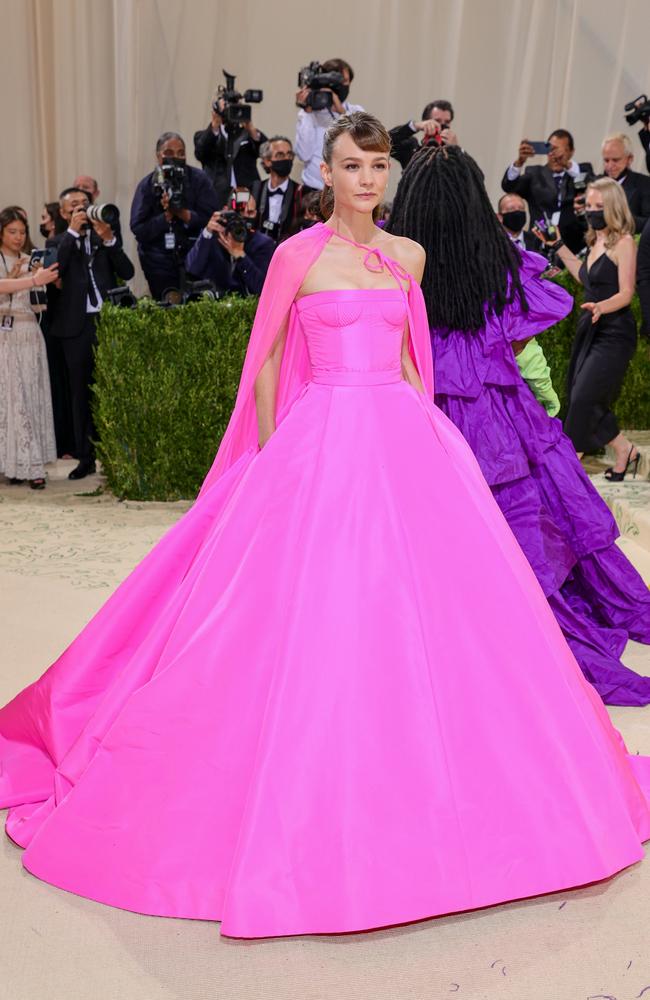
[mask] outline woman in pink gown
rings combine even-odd
[[[395,924],[598,881],[641,859],[650,831],[650,761],[628,755],[597,696],[583,678],[541,590],[460,433],[433,404],[432,362],[426,313],[417,281],[425,263],[419,245],[376,229],[371,218],[388,181],[389,141],[383,126],[364,112],[341,118],[327,135],[323,173],[337,200],[331,217],[278,247],[255,320],[233,417],[196,503],[128,578],[48,672],[0,711],[0,805],[11,807],[6,825],[29,871],[54,885],[109,904],[149,914],[219,920],[223,934],[246,937],[349,931]]]

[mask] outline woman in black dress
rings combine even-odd
[[[586,239],[589,250],[586,260],[582,262],[560,241],[552,245],[569,271],[585,288],[584,313],[579,320],[569,368],[569,403],[564,429],[580,455],[610,446],[616,455],[614,465],[604,473],[611,481],[622,481],[631,466],[636,476],[639,460],[637,448],[620,432],[612,407],[620,392],[627,369],[636,349],[637,329],[630,307],[634,292],[636,275],[636,247],[633,237],[635,225],[624,193],[619,184],[609,178],[601,178],[588,186],[586,201],[586,217],[589,226]]]

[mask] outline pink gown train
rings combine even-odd
[[[405,319],[414,315],[399,287],[325,292],[305,296],[292,308],[292,334],[305,343],[310,371],[266,447],[240,451],[221,474],[210,478],[192,510],[161,540],[48,672],[0,712],[0,805],[10,806],[7,833],[24,848],[23,865],[36,876],[84,897],[144,913],[222,921],[223,934],[246,937],[350,931],[404,922],[577,886],[604,878],[643,858],[642,840],[650,838],[650,760],[628,755],[598,696],[584,679],[539,586],[460,433],[436,407],[402,378],[400,352]]]

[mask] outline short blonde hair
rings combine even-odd
[[[604,148],[608,143],[615,142],[619,143],[623,146],[626,156],[633,156],[634,152],[631,141],[628,135],[619,131],[618,133],[614,133],[608,136],[602,141],[601,152],[604,152]]]
[[[597,191],[602,194],[604,215],[608,233],[605,240],[606,249],[611,249],[619,240],[622,236],[628,234],[633,235],[635,231],[635,222],[629,208],[627,198],[619,183],[609,177],[604,177],[590,183],[587,188],[587,195],[590,189]],[[586,242],[591,247],[596,239],[596,231],[591,227],[587,229]]]

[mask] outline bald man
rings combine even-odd
[[[634,171],[632,167],[634,156],[631,141],[625,133],[615,133],[605,138],[602,145],[603,169],[604,176],[610,177],[620,184],[626,196],[630,210],[635,219],[637,233],[641,233],[650,216],[650,177]]]

